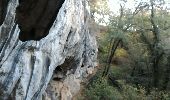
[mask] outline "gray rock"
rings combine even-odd
[[[26,23],[32,23],[29,21],[24,23],[25,26],[17,22],[16,9],[20,4],[18,0],[9,0],[6,12],[5,20],[0,19],[4,23],[0,24],[0,100],[4,100],[8,99],[13,100],[55,100],[59,99],[64,100],[70,100],[78,92],[80,88],[80,84],[85,77],[86,79],[86,74],[90,74],[93,69],[97,63],[97,46],[95,37],[95,33],[90,33],[89,26],[90,19],[87,1],[85,0],[65,0],[50,27],[46,25],[44,27],[48,30],[44,37],[38,38],[30,38],[31,30],[35,26],[27,28],[29,33],[21,33],[25,28],[22,27],[27,27]],[[27,34],[24,38],[28,35],[30,37],[25,40],[19,39],[21,34]],[[35,32],[34,36],[45,34],[40,32],[41,29],[38,29],[36,26],[35,30],[40,30],[40,31]],[[24,18],[32,17],[28,15]],[[24,0],[19,1],[24,3]],[[45,32],[41,26],[43,32]],[[52,77],[56,75],[58,77]],[[38,14],[34,16],[38,16]]]

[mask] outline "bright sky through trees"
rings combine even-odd
[[[112,12],[113,10],[114,14],[117,14],[115,15],[119,14],[119,12],[121,0],[109,0],[109,6]],[[125,7],[128,9],[134,10],[136,5],[139,3],[137,2],[145,1],[143,2],[148,2],[151,0],[127,0],[127,4],[126,2]],[[165,3],[165,8],[166,6],[169,11],[170,9],[170,0],[164,0],[166,4]]]
[[[113,13],[113,14],[117,16],[121,13],[119,12],[120,8],[120,4],[125,4],[123,5],[125,8],[126,9],[130,9],[133,13],[135,9],[136,6],[137,8],[137,5],[141,2],[150,2],[150,0],[124,0],[128,2],[124,3],[123,2],[123,0],[107,0],[109,1],[108,4],[108,5],[110,9]],[[104,20],[104,22],[99,22],[98,20],[102,18],[103,18],[103,16],[100,15],[96,13],[93,15],[97,18],[95,18],[96,22],[100,23],[102,25],[106,25],[107,22],[109,22],[109,16],[105,15],[107,16],[104,16]],[[163,9],[165,9],[169,11],[170,13],[170,0],[164,0],[165,2],[164,7],[163,5]],[[101,2],[97,2],[100,4],[97,5],[103,5],[99,3]]]

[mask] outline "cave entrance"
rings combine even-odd
[[[7,11],[7,7],[9,0],[0,0],[0,25],[2,25],[2,24],[5,19],[5,18]]]
[[[65,76],[68,71],[71,71],[69,72],[74,73],[76,69],[75,67],[77,64],[76,59],[75,61],[74,57],[68,57],[70,58],[66,58],[63,64],[60,65],[56,67],[56,69],[54,71],[52,80],[56,81],[60,81],[60,80],[64,79]]]
[[[52,25],[56,18],[60,8],[61,8],[65,0],[19,0],[19,5],[16,10],[16,21],[20,29],[19,39],[24,42],[24,41],[35,40],[37,41],[47,36]]]

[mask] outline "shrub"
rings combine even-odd
[[[108,84],[107,80],[102,78],[98,78],[98,79],[93,81],[92,83],[85,92],[86,98],[89,98],[86,100],[121,100],[123,99],[121,95],[116,88],[115,88]]]
[[[132,85],[128,84],[123,80],[117,80],[120,85],[122,86],[122,90],[119,90],[112,85],[108,83],[107,79],[106,79],[99,77],[94,80],[93,81],[88,87],[85,91],[85,100],[170,100],[170,94],[164,91],[151,90],[151,93],[149,95],[145,95],[147,94],[145,88],[141,86],[138,86],[138,88]]]

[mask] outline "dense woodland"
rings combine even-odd
[[[120,10],[116,14],[112,11],[108,5],[109,1],[105,0],[89,0],[91,12],[92,20],[92,25],[95,30],[100,30],[100,32],[96,31],[98,44],[99,53],[98,57],[99,61],[99,66],[97,67],[97,71],[95,75],[91,78],[89,82],[84,85],[85,88],[82,91],[80,95],[79,93],[78,99],[99,100],[170,100],[170,32],[170,9],[168,9],[168,0],[135,0],[137,1],[129,0],[120,0],[118,4]],[[133,2],[131,1],[135,2],[134,10],[127,7],[128,2]]]

